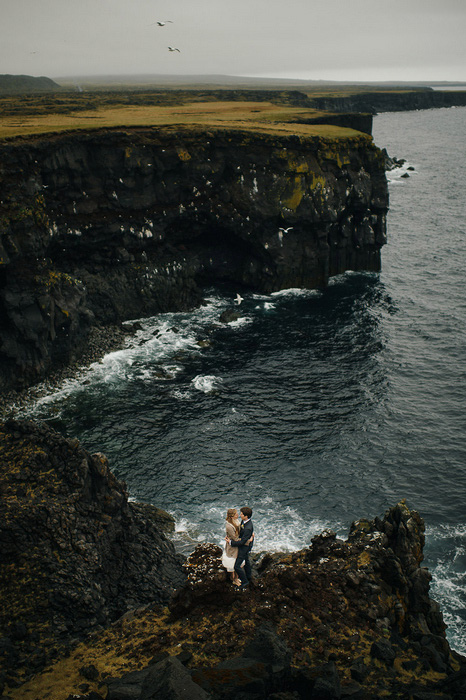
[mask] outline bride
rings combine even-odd
[[[234,570],[238,549],[232,546],[226,542],[222,556],[222,564],[230,575],[233,585],[239,586],[241,583],[238,576]],[[226,521],[226,536],[231,539],[236,540],[239,538],[240,526],[240,521],[238,513],[235,508],[230,508],[227,510]]]

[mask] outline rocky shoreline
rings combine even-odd
[[[37,400],[46,396],[62,386],[64,382],[74,379],[92,364],[98,362],[107,354],[124,348],[128,340],[135,332],[135,324],[114,324],[107,326],[95,326],[90,329],[87,344],[83,352],[71,363],[55,369],[42,381],[27,387],[0,393],[0,420],[5,420],[19,415],[26,409],[34,404]]]
[[[214,700],[381,700],[388,697],[403,700],[464,700],[466,689],[466,659],[449,648],[440,607],[429,597],[430,573],[422,566],[425,529],[421,516],[402,501],[375,520],[355,520],[345,541],[328,530],[313,538],[308,547],[292,554],[261,554],[254,559],[255,584],[242,594],[230,584],[221,563],[219,546],[207,543],[198,545],[187,560],[177,555],[166,533],[174,526],[169,515],[151,505],[129,502],[125,485],[113,476],[104,454],[88,454],[76,439],[67,439],[44,424],[10,419],[0,426],[0,544],[2,555],[0,566],[0,693],[11,699],[149,700],[155,698]]]

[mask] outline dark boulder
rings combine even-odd
[[[396,656],[396,654],[388,640],[381,639],[373,642],[370,653],[372,657],[381,661],[388,666],[393,666]]]
[[[237,593],[228,578],[226,570],[222,565],[221,560],[223,550],[217,545],[209,543],[204,543],[196,546],[194,551],[183,565],[187,578],[184,586],[176,591],[170,600],[169,607],[173,617],[179,617],[185,615],[192,609],[201,605],[211,605],[221,607],[231,605],[234,601]]]
[[[149,670],[143,682],[139,700],[208,700],[210,696],[206,691],[193,681],[190,673],[179,660],[173,657],[170,657],[165,660],[160,662],[154,666],[149,667]]]
[[[242,657],[251,658],[276,668],[285,669],[289,670],[292,655],[290,649],[278,635],[274,626],[268,623],[264,623],[258,627],[252,639],[246,645],[242,653]]]
[[[106,678],[105,685],[107,689],[106,700],[139,700],[140,698],[143,685],[150,671],[150,667],[138,671],[133,671],[125,674],[118,678]]]
[[[228,308],[222,312],[219,318],[219,320],[223,323],[228,323],[233,322],[239,319],[240,318],[240,314],[237,309],[233,308]]]

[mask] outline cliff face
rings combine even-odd
[[[306,104],[315,108],[340,112],[351,111],[364,111],[374,114],[381,112],[418,110],[434,108],[443,108],[466,105],[466,90],[446,90],[418,89],[394,90],[388,89],[384,91],[379,89],[375,91],[356,93],[347,96],[335,97],[314,97],[310,94]]]
[[[1,389],[42,377],[55,365],[71,360],[84,346],[89,327],[171,310],[187,309],[201,302],[201,285],[227,282],[265,292],[296,286],[312,288],[325,285],[331,276],[349,269],[379,270],[381,246],[385,243],[385,222],[388,200],[383,158],[367,134],[347,131],[345,138],[304,137],[233,131],[200,132],[168,128],[67,134],[5,143],[0,148],[0,243]]]
[[[0,548],[2,552],[0,566],[0,637],[8,637],[10,641],[5,648],[0,646],[0,657],[10,669],[27,662],[38,668],[53,658],[57,644],[68,644],[69,640],[109,624],[128,610],[151,601],[162,603],[168,601],[173,587],[183,582],[184,576],[179,559],[163,530],[173,524],[168,515],[151,507],[129,502],[124,484],[111,473],[104,455],[87,453],[76,440],[66,439],[46,426],[27,422],[10,421],[0,426]]]

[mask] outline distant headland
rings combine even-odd
[[[61,89],[60,85],[46,76],[36,77],[24,75],[0,74],[0,95],[5,94],[16,94],[59,91]]]

